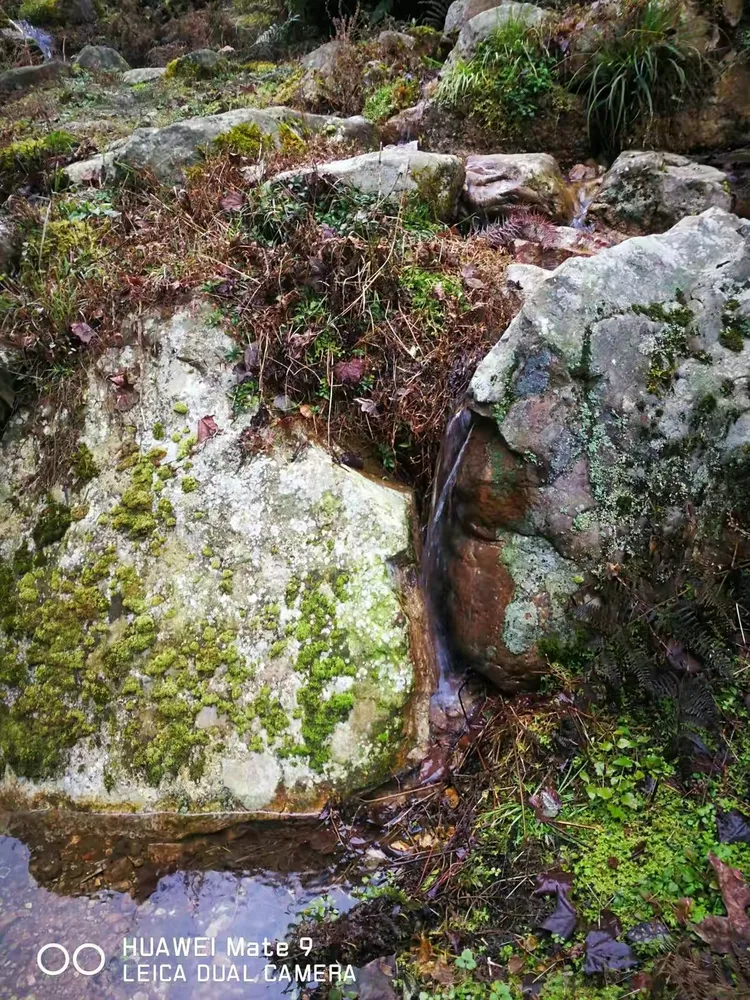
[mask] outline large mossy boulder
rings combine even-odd
[[[290,140],[296,145],[307,136],[321,132],[367,145],[375,141],[376,133],[375,127],[359,116],[347,119],[301,113],[285,107],[272,107],[263,110],[244,108],[223,113],[186,119],[162,128],[148,127],[136,129],[130,137],[119,141],[103,154],[71,165],[65,172],[72,184],[113,181],[131,172],[146,172],[165,184],[173,184],[183,178],[186,169],[201,162],[214,143],[218,141],[228,148],[244,155],[260,158],[264,151]]]
[[[697,215],[712,207],[730,209],[732,202],[727,176],[715,167],[697,163],[683,156],[667,152],[631,151],[621,153],[606,174],[594,202],[589,210],[592,217],[598,217],[613,228],[634,232],[662,232],[687,215]]]
[[[445,221],[453,221],[458,200],[464,181],[464,167],[460,158],[452,155],[426,152],[407,146],[392,146],[379,151],[279,174],[268,183],[282,184],[289,179],[317,175],[356,189],[366,194],[388,199],[414,194],[431,207],[435,215]]]
[[[460,654],[508,691],[525,686],[547,668],[538,644],[543,637],[571,637],[577,626],[570,599],[624,555],[648,546],[649,534],[685,526],[694,544],[717,538],[725,512],[736,502],[747,503],[750,406],[747,369],[750,352],[750,223],[717,208],[683,220],[666,234],[632,238],[590,257],[572,258],[528,289],[522,309],[474,374],[470,402],[477,416],[457,474],[446,576],[449,582],[448,613]]]
[[[400,767],[424,735],[424,687],[417,672],[419,642],[412,643],[410,627],[419,615],[411,535],[412,495],[338,465],[287,418],[278,429],[268,425],[247,391],[233,398],[232,343],[205,308],[194,307],[165,320],[151,317],[134,325],[123,346],[105,351],[90,374],[83,400],[53,418],[32,414],[14,417],[0,442],[0,753],[5,803],[63,801],[88,809],[315,810],[331,792],[342,794],[384,778]],[[40,454],[39,435],[59,435],[52,468]],[[40,497],[31,486],[47,474],[47,489]]]

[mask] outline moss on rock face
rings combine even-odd
[[[0,443],[14,477],[0,503],[0,748],[3,762],[51,795],[62,794],[81,804],[173,807],[174,802],[262,809],[286,789],[298,809],[319,802],[323,789],[349,790],[394,767],[409,733],[400,715],[409,703],[413,681],[406,623],[387,561],[409,549],[409,497],[341,469],[313,444],[294,451],[282,437],[260,457],[242,460],[241,431],[248,417],[234,417],[229,392],[233,384],[224,334],[192,312],[147,327],[144,336],[169,339],[149,356],[135,390],[141,398],[125,419],[103,406],[110,375],[128,366],[120,351],[104,355],[89,383],[80,444],[64,482],[45,503],[17,504],[12,497],[31,470],[23,466],[23,432]],[[211,412],[222,433],[199,445],[190,414]]]

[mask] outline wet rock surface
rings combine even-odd
[[[234,419],[228,394],[234,379],[223,357],[232,345],[198,307],[163,322],[150,318],[126,347],[106,350],[89,379],[74,478],[62,480],[38,503],[26,497],[27,485],[38,473],[32,415],[16,417],[2,440],[2,460],[9,477],[0,487],[0,555],[4,581],[1,636],[6,694],[16,686],[14,710],[0,727],[4,760],[9,767],[2,791],[6,801],[61,797],[86,807],[264,809],[315,810],[331,791],[361,786],[396,769],[421,738],[409,629],[400,600],[408,589],[411,542],[411,497],[334,464],[321,448],[291,431],[261,434],[259,450],[243,447],[253,436],[253,411]]]
[[[750,231],[746,222],[718,208],[686,219],[664,235],[630,239],[591,258],[570,259],[528,290],[522,310],[477,370],[472,383],[472,404],[483,417],[474,425],[456,481],[450,608],[461,654],[509,691],[546,666],[535,645],[543,635],[570,628],[569,599],[613,551],[635,547],[645,524],[664,516],[681,517],[688,503],[707,532],[729,502],[750,435],[750,401],[743,376],[750,307]]]

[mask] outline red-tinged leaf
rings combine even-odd
[[[713,916],[705,919],[695,926],[695,930],[702,939],[713,951],[723,954],[731,953],[735,944],[740,946],[744,951],[750,943],[750,918],[747,913],[747,908],[750,904],[750,890],[739,870],[732,868],[711,853],[709,859],[716,873],[720,891],[727,913],[727,917]]]
[[[635,991],[642,992],[648,992],[652,990],[654,983],[653,977],[646,973],[636,973],[631,978],[629,982],[630,988]]]
[[[220,433],[220,429],[212,415],[208,415],[201,418],[198,423],[197,436],[197,443],[200,444],[212,438]]]
[[[234,190],[228,190],[220,199],[219,205],[223,211],[234,212],[241,210],[245,202],[245,197],[241,192]]]
[[[92,339],[96,336],[96,332],[87,322],[76,322],[71,325],[71,332],[81,343],[86,344],[90,343]]]
[[[360,358],[353,358],[349,360],[337,362],[334,366],[334,376],[340,383],[353,385],[360,382],[366,371],[366,363],[364,359]]]

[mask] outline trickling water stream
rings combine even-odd
[[[450,637],[444,614],[444,604],[448,582],[446,558],[448,546],[447,527],[451,519],[453,493],[460,464],[471,437],[473,416],[471,409],[463,408],[452,417],[446,428],[434,481],[429,521],[426,532],[422,564],[422,583],[428,608],[429,619],[438,670],[437,686],[432,703],[444,707],[454,702],[461,679],[454,665]]]

